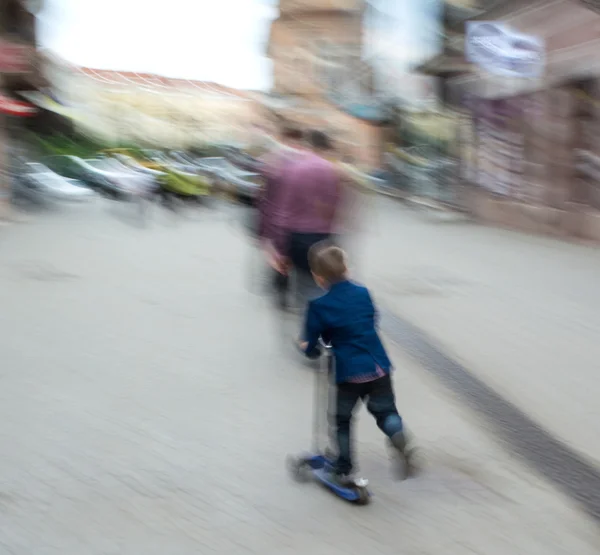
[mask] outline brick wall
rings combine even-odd
[[[269,55],[273,61],[274,85],[274,92],[285,94],[296,94],[315,97],[323,94],[322,78],[326,65],[322,62],[323,48],[331,46],[333,51],[344,48],[356,50],[359,55],[362,41],[362,23],[360,19],[337,14],[325,13],[316,11],[285,19],[281,18],[272,23],[269,50]]]

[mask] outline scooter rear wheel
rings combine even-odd
[[[360,505],[364,505],[362,506],[369,504],[371,500],[371,497],[367,489],[363,487],[356,487],[355,490],[357,497],[355,504]]]

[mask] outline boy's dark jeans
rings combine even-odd
[[[336,421],[338,452],[338,458],[336,462],[336,473],[343,475],[349,474],[352,470],[351,424],[354,408],[359,400],[366,401],[367,409],[375,418],[379,428],[390,438],[403,430],[403,423],[395,405],[395,396],[392,385],[391,377],[388,375],[373,381],[365,383],[343,383],[337,385],[336,412]]]

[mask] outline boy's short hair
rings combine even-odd
[[[323,241],[312,246],[309,252],[309,262],[311,270],[314,274],[325,280],[331,284],[344,280],[347,273],[347,259],[345,251],[329,241]]]

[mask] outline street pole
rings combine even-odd
[[[5,114],[0,114],[0,223],[8,223],[11,219],[11,191],[10,174],[8,166],[9,161],[8,150],[9,135],[7,130],[8,118]],[[4,88],[4,80],[0,74],[0,95]]]
[[[0,223],[8,223],[11,218],[11,192],[10,175],[8,165],[8,158],[7,154],[8,144],[8,135],[6,131],[7,118],[0,113]]]

